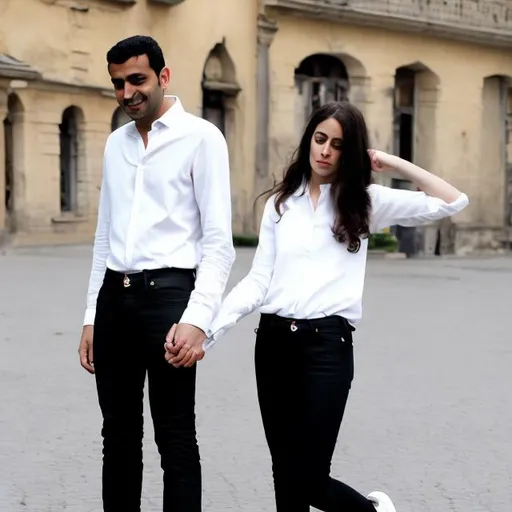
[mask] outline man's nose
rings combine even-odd
[[[127,100],[132,99],[136,91],[136,88],[130,84],[128,83],[126,83],[124,89],[124,99]]]

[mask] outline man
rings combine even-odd
[[[164,95],[171,78],[158,43],[149,37],[135,36],[117,43],[107,54],[108,69],[118,102],[133,121],[113,132],[106,143],[100,200],[85,318],[79,350],[82,367],[95,374],[99,402],[103,417],[103,504],[105,512],[140,512],[142,479],[143,389],[147,371],[150,408],[164,475],[164,511],[196,512],[201,510],[201,471],[195,429],[195,400],[196,362],[204,356],[203,345],[205,334],[220,303],[234,259],[231,225],[231,207],[227,145],[220,131],[211,123],[185,112],[178,98]],[[166,335],[168,341],[179,344],[182,355],[179,364],[171,365],[164,359]]]

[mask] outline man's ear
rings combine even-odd
[[[167,89],[170,83],[171,79],[171,71],[169,67],[164,67],[160,73],[159,79],[162,89]]]

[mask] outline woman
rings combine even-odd
[[[394,225],[413,226],[450,216],[462,210],[468,203],[468,197],[446,182],[411,163],[380,151],[368,150],[367,129],[362,114],[352,104],[333,102],[322,107],[313,114],[306,128],[295,157],[281,182],[275,188],[264,209],[258,246],[250,272],[226,297],[214,322],[205,347],[209,348],[219,337],[243,317],[259,308],[261,316],[256,338],[255,365],[259,403],[266,437],[271,454],[277,512],[306,512],[312,506],[327,512],[396,512],[388,495],[376,491],[365,497],[346,485],[330,477],[330,465],[353,376],[353,327],[360,319],[369,233]],[[371,171],[394,172],[411,181],[423,192],[396,190],[371,183]],[[178,366],[183,358],[176,348],[168,344],[166,359]]]

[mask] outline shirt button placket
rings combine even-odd
[[[137,167],[135,179],[134,194],[131,214],[127,232],[126,251],[126,264],[129,269],[133,269],[134,248],[137,225],[137,217],[143,189],[143,166],[140,162]]]

